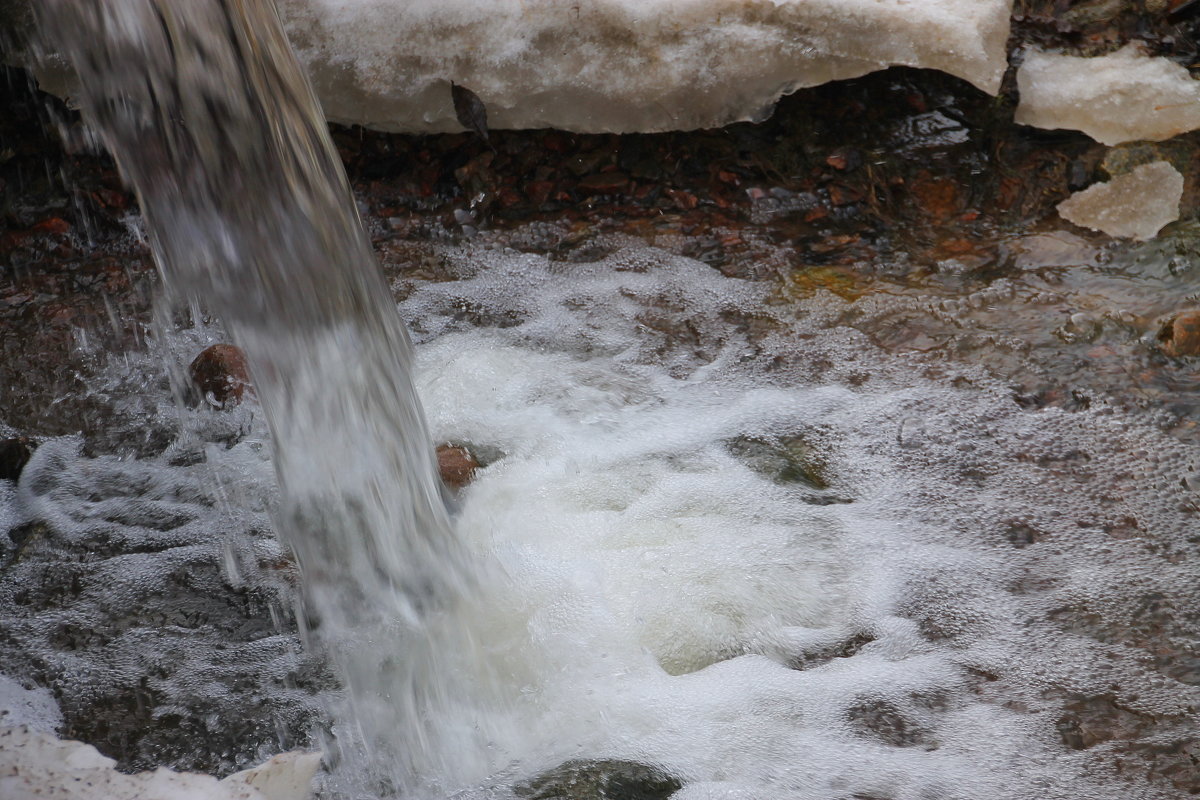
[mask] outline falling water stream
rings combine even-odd
[[[176,296],[198,299],[218,314],[248,357],[258,395],[270,425],[282,501],[275,522],[302,566],[306,622],[338,664],[368,756],[385,780],[410,788],[419,780],[457,785],[464,774],[479,779],[480,761],[490,730],[442,730],[448,705],[484,702],[489,681],[484,665],[470,658],[472,643],[465,627],[452,623],[484,568],[456,536],[436,481],[428,430],[411,381],[412,347],[358,218],[346,179],[314,96],[290,49],[271,0],[68,2],[43,4],[41,26],[82,76],[82,106],[142,203],[152,247],[167,285]]]

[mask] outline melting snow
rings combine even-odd
[[[461,131],[451,104],[450,81],[473,90],[484,102],[494,128],[553,127],[584,132],[624,132],[696,129],[763,117],[780,96],[800,88],[858,76],[893,65],[940,69],[995,94],[1005,69],[1011,0],[594,0],[569,3],[556,0],[440,0],[436,2],[284,0],[278,3],[294,45],[308,67],[327,115],[335,121],[403,131]]]
[[[1167,162],[1161,161],[1141,166],[1121,175],[1106,183],[1096,184],[1071,196],[1056,207],[1063,218],[1078,225],[1103,232],[1111,236],[1144,240],[1152,238],[1167,224],[1179,218],[1179,207],[1184,185],[1184,177]]]
[[[1091,58],[1046,53],[1032,50],[1027,53],[1017,76],[1020,101],[1015,117],[1016,122],[1042,128],[1079,130],[1107,145],[1139,140],[1163,140],[1200,127],[1200,83],[1192,79],[1185,68],[1165,58],[1145,56],[1137,44],[1131,44],[1113,54]]]

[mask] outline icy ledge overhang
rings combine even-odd
[[[1107,145],[1139,140],[1160,141],[1200,127],[1200,81],[1193,80],[1185,68],[1165,58],[1147,56],[1133,43],[1112,54],[1089,58],[1028,51],[1017,75],[1020,100],[1015,116],[1015,122],[1042,128],[1078,130]]]
[[[447,132],[462,130],[451,105],[450,81],[465,86],[482,98],[492,128],[557,128],[582,132],[642,132],[704,128],[765,117],[780,96],[798,89],[898,65],[936,69],[961,77],[988,93],[997,93],[1004,69],[1012,0],[363,0],[277,0],[291,40],[308,69],[329,120],[394,131]]]

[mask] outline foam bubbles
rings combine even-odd
[[[862,334],[837,326],[841,307],[832,297],[771,306],[759,285],[725,277],[697,262],[614,237],[599,261],[556,261],[507,249],[484,232],[470,246],[439,248],[447,281],[414,283],[401,306],[418,338],[417,381],[435,439],[461,442],[488,456],[475,481],[458,494],[455,525],[472,550],[492,554],[502,569],[477,600],[446,621],[472,649],[444,663],[469,675],[471,658],[485,658],[497,682],[470,703],[446,704],[445,742],[484,726],[492,732],[490,777],[463,796],[507,797],[514,786],[567,762],[639,762],[678,778],[682,798],[1086,798],[1169,798],[1189,789],[1185,746],[1199,695],[1193,657],[1196,616],[1194,453],[1144,420],[1095,402],[1086,411],[1026,410],[982,371],[881,353]],[[250,437],[228,449],[207,449],[205,466],[88,458],[63,441],[41,452],[20,489],[39,498],[38,514],[80,543],[104,530],[130,544],[164,541],[181,554],[220,518],[194,483],[201,468],[244,478],[223,483],[238,526],[260,519],[272,489],[252,480],[268,464]],[[96,669],[120,678],[130,666],[108,664],[95,651],[60,653],[46,625],[28,628],[26,648],[77,664],[64,686]],[[176,701],[207,690],[203,643],[196,641],[193,660],[164,689]],[[164,554],[130,553],[125,568],[154,575]],[[113,612],[97,592],[82,605],[99,625]],[[241,579],[248,588],[264,577],[250,566]],[[752,333],[739,323],[750,313],[761,323]]]

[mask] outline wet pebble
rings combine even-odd
[[[467,448],[448,444],[437,446],[436,453],[439,473],[442,480],[446,485],[456,489],[461,489],[472,481],[476,472],[480,468],[480,464]]]
[[[205,349],[194,359],[189,367],[189,376],[193,385],[207,401],[221,407],[234,404],[242,400],[247,390],[253,391],[251,384],[248,367],[244,354],[238,347],[228,344],[215,344]]]
[[[1200,355],[1200,309],[1194,309],[1183,312],[1168,320],[1161,328],[1158,337],[1163,352],[1172,357],[1191,356]]]

